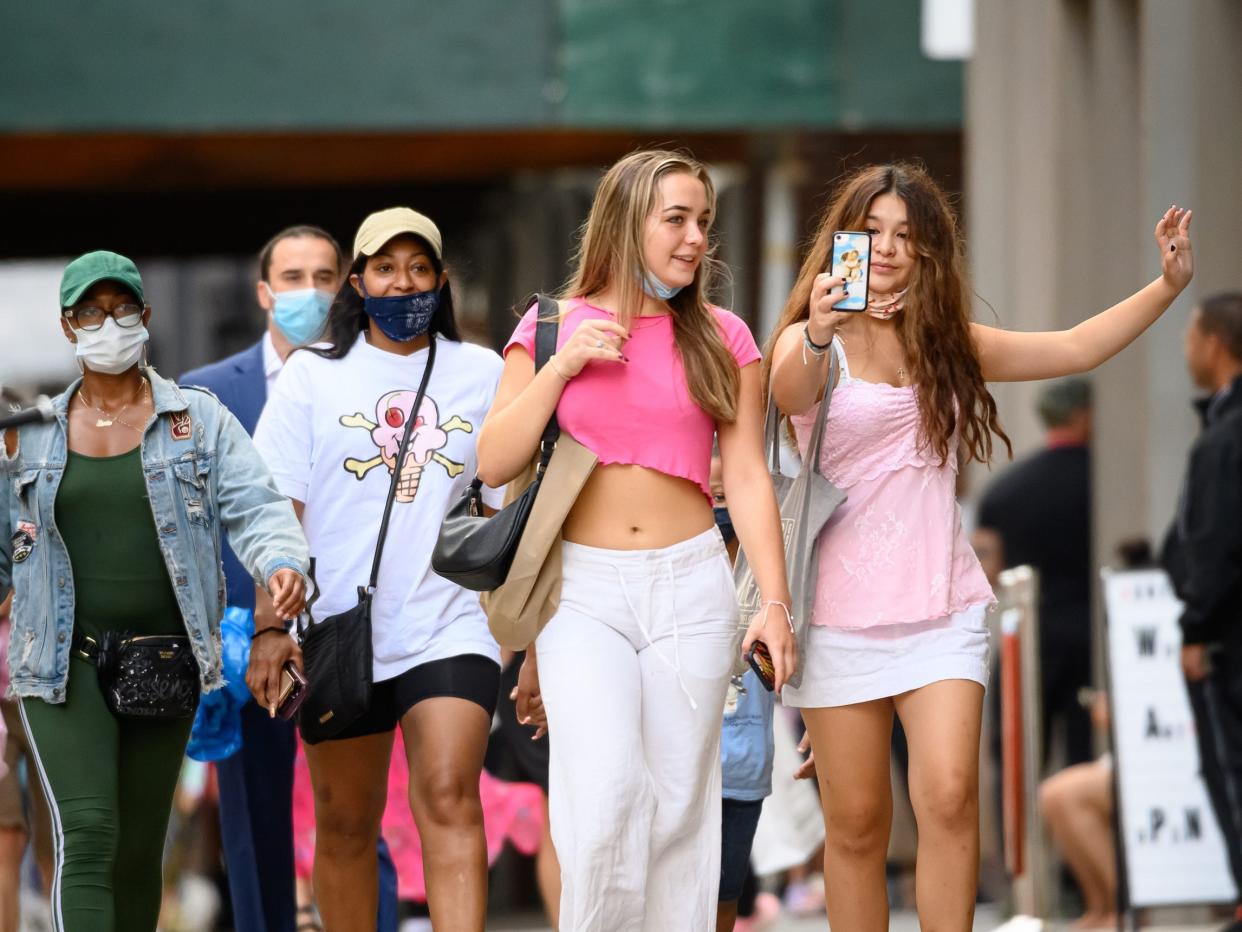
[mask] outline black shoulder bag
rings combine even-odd
[[[439,575],[465,588],[477,591],[491,591],[500,587],[506,580],[559,435],[559,425],[554,411],[541,437],[536,478],[522,495],[491,517],[484,516],[481,492],[482,481],[476,476],[459,500],[446,514],[432,556],[432,568]],[[559,308],[556,301],[544,295],[534,295],[538,305],[536,332],[535,372],[539,370],[555,352],[559,327]]]
[[[372,602],[377,583],[385,540],[398,482],[415,422],[427,388],[435,357],[436,337],[431,335],[426,366],[412,407],[409,413],[396,460],[380,527],[368,585],[358,587],[358,604],[350,610],[298,628],[305,675],[308,682],[308,694],[299,711],[299,728],[304,741],[311,745],[338,735],[368,710],[372,685]],[[306,607],[308,615],[319,595],[317,590]],[[312,558],[311,573],[313,582],[314,562]]]

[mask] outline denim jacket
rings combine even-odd
[[[289,500],[280,494],[244,428],[214,396],[203,389],[181,388],[148,369],[155,413],[146,426],[141,442],[141,460],[158,541],[199,668],[202,689],[209,692],[223,685],[220,652],[220,623],[225,606],[220,554],[221,525],[227,529],[234,550],[254,579],[264,583],[281,567],[306,572],[308,547]],[[67,460],[67,408],[80,379],[54,399],[55,421],[18,428],[18,449],[12,458],[0,447],[0,597],[12,586],[14,594],[9,662],[13,694],[56,703],[64,702],[75,614],[74,585],[69,554],[55,526],[55,501]]]

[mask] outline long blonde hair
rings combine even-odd
[[[613,165],[598,184],[590,213],[580,233],[574,270],[560,297],[566,299],[596,295],[611,287],[619,297],[619,307],[613,309],[620,324],[628,329],[643,304],[643,283],[649,275],[642,253],[647,218],[658,206],[661,180],[672,174],[689,174],[705,186],[709,208],[715,214],[716,192],[706,168],[687,153],[664,150],[642,150],[626,156]],[[738,365],[725,344],[707,299],[721,271],[709,248],[694,276],[694,280],[669,301],[676,347],[681,358],[689,392],[699,407],[719,422],[728,423],[735,421],[740,378]]]
[[[812,245],[765,352],[764,382],[766,386],[772,351],[780,334],[790,325],[808,318],[810,294],[816,275],[828,270],[834,230],[864,230],[871,203],[881,194],[893,194],[903,201],[907,210],[911,246],[916,257],[902,312],[897,317],[897,334],[910,367],[917,395],[923,441],[943,463],[951,454],[953,437],[959,434],[967,457],[986,464],[993,455],[992,435],[999,437],[1013,456],[1009,438],[1000,426],[996,404],[986,386],[971,333],[970,295],[960,234],[945,192],[921,166],[904,163],[863,167],[845,180],[823,214]]]

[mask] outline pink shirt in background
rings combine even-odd
[[[957,469],[956,436],[944,465],[919,443],[920,420],[915,389],[867,382],[850,377],[841,342],[836,342],[842,357],[842,376],[833,396],[826,423],[821,458],[823,474],[849,495],[822,531],[813,624],[847,628],[862,628],[933,620],[994,601],[992,590],[963,530],[955,493]],[[800,450],[804,456],[819,405],[792,419]]]
[[[556,411],[560,427],[597,455],[600,465],[635,464],[696,482],[710,500],[709,473],[715,421],[697,405],[689,393],[681,360],[676,349],[670,314],[634,317],[630,328],[631,338],[622,350],[630,362],[591,361],[564,389]],[[741,368],[762,358],[747,325],[730,311],[713,307],[723,340]],[[579,298],[571,300],[558,334],[558,350],[572,336],[581,321],[588,319],[615,320],[614,315]],[[534,359],[537,305],[526,311],[504,351],[520,344]]]

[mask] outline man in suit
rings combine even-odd
[[[272,718],[251,699],[241,711],[242,750],[217,764],[222,838],[237,932],[292,932],[296,926],[292,826],[293,765],[296,749],[294,725],[279,718]],[[289,354],[298,346],[313,342],[321,333],[332,300],[344,277],[344,260],[337,242],[324,229],[301,224],[279,231],[260,251],[256,299],[268,318],[265,333],[254,345],[230,357],[184,374],[178,383],[208,387],[229,409],[252,435],[269,392]],[[255,609],[255,584],[226,543],[223,550],[228,605]],[[379,930],[396,930],[395,873],[385,845],[380,841],[381,883]],[[299,927],[316,928],[312,920]]]

